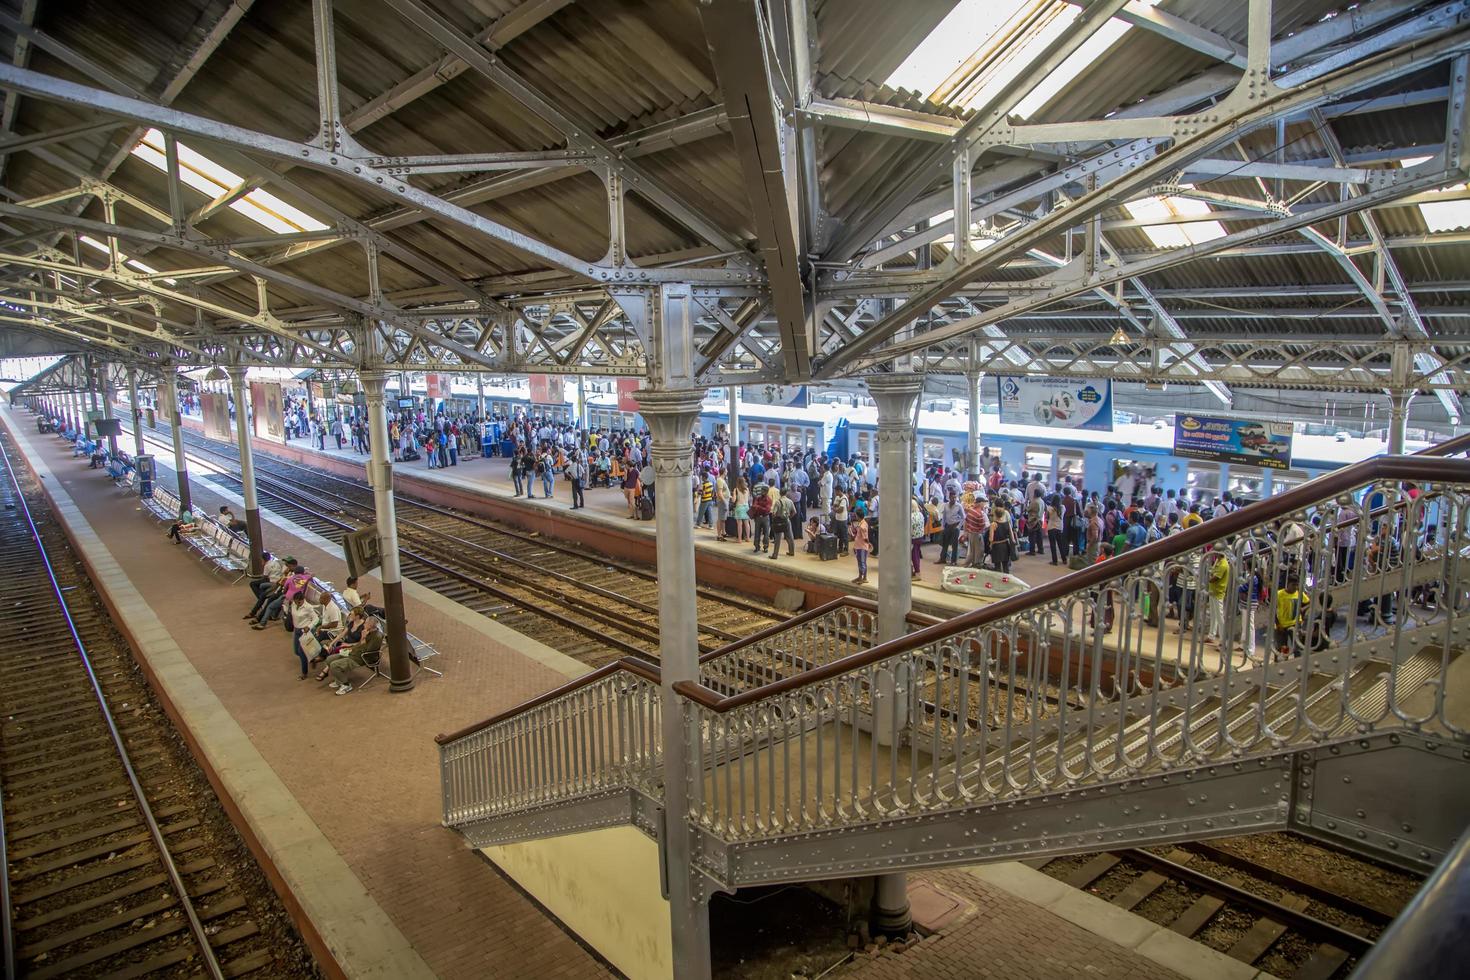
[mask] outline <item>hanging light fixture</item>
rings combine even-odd
[[[337,385],[337,389],[340,393],[350,395],[357,393],[359,389],[357,381],[349,375],[344,377]]]
[[[1126,344],[1130,340],[1120,324],[1115,330],[1110,339],[1110,345],[1116,346]]]
[[[218,365],[214,365],[209,369],[204,378],[205,381],[213,382],[226,381],[229,377],[227,371]]]

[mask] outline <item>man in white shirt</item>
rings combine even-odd
[[[341,594],[349,609],[355,609],[370,598],[371,592],[360,592],[357,588],[358,577],[352,576],[346,580],[346,587]]]

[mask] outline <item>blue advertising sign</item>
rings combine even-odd
[[[1112,387],[1111,380],[1094,381],[1054,378],[1039,378],[1001,375],[997,377],[999,400],[999,420],[1004,424],[1037,425],[1060,429],[1080,429],[1109,431],[1113,430]]]
[[[1283,470],[1290,468],[1293,427],[1290,422],[1263,422],[1179,413],[1175,418],[1174,437],[1174,452],[1175,456],[1231,463],[1238,463]]]

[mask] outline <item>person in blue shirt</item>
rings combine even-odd
[[[1146,523],[1147,517],[1145,513],[1140,513],[1126,531],[1127,542],[1129,550],[1140,547],[1146,543],[1148,535]]]

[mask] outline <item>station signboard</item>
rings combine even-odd
[[[253,411],[253,421],[254,433],[257,437],[274,441],[284,443],[284,422],[282,388],[280,384],[257,382],[252,382],[250,386]]]
[[[741,398],[745,403],[798,408],[808,407],[808,388],[803,385],[775,385],[746,385],[741,387]]]
[[[633,414],[638,413],[639,408],[636,398],[636,393],[640,389],[641,381],[636,378],[620,378],[616,380],[617,402],[618,411]]]
[[[1174,456],[1286,470],[1291,462],[1293,427],[1290,422],[1266,422],[1189,414],[1179,414],[1175,416],[1174,437]]]
[[[443,399],[449,396],[449,381],[448,376],[437,373],[425,373],[426,396],[430,399]]]
[[[1057,429],[1078,429],[1108,431],[1113,430],[1112,383],[1106,380],[1095,381],[1083,379],[1045,378],[999,375],[997,379],[999,411],[999,421],[1004,424],[1039,426]]]
[[[530,400],[532,404],[561,406],[565,404],[565,379],[560,376],[540,374],[531,374],[529,378],[529,386]]]
[[[207,438],[228,441],[232,439],[229,411],[229,397],[225,394],[213,392],[201,393],[201,405],[204,433]]]

